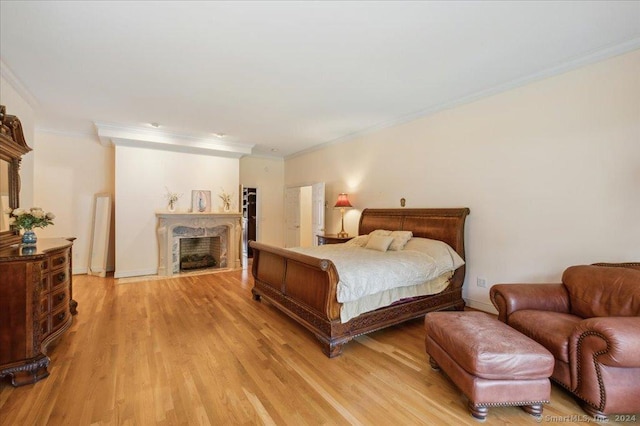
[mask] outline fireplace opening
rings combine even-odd
[[[188,271],[209,268],[220,268],[221,244],[221,238],[217,236],[213,237],[180,238],[180,251],[179,255],[180,263],[180,271]]]

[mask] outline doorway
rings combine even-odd
[[[257,188],[243,187],[242,190],[242,211],[243,231],[242,252],[243,258],[253,258],[253,251],[248,242],[257,240]]]
[[[317,239],[316,235],[324,233],[325,209],[325,182],[321,182],[311,185],[292,187],[287,188],[285,194],[285,247],[305,247],[317,245]]]

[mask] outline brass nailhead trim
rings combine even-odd
[[[580,371],[582,354],[582,342],[585,337],[592,336],[596,336],[602,338],[606,344],[606,349],[593,353],[593,361],[597,376],[601,401],[599,406],[589,400],[584,398],[576,393],[580,398],[598,410],[602,412],[606,403],[606,394],[604,390],[604,385],[599,365],[597,361],[597,357],[608,352],[610,347],[609,342],[604,335],[594,331],[589,331],[582,333],[578,340],[577,370]],[[576,390],[580,387],[582,381],[581,379],[581,375],[578,374]]]
[[[474,407],[485,407],[508,406],[517,406],[530,405],[547,404],[551,401],[547,400],[543,400],[539,401],[531,401],[511,402],[481,403],[479,404],[473,403]]]

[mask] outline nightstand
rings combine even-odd
[[[353,236],[343,237],[339,237],[335,234],[329,234],[319,235],[318,233],[317,237],[318,245],[333,244],[345,243],[355,237]]]

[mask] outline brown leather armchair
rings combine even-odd
[[[495,284],[490,290],[491,301],[499,312],[499,319],[544,346],[554,355],[555,363],[552,379],[575,395],[586,412],[595,417],[604,418],[612,414],[640,414],[640,263],[602,264],[572,266],[565,270],[560,284]]]

